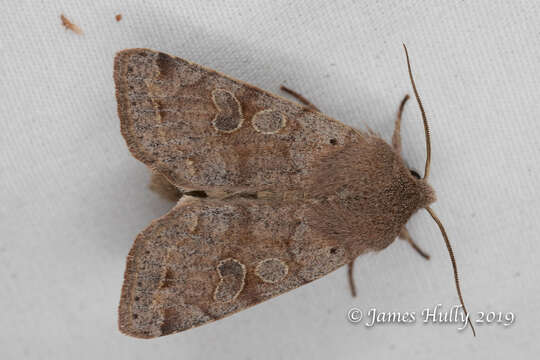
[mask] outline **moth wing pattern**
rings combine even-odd
[[[413,177],[398,154],[382,139],[369,132],[360,132],[318,112],[191,62],[147,49],[128,49],[116,55],[114,74],[121,130],[132,154],[181,190],[205,190],[208,198],[184,196],[170,212],[156,220],[137,237],[128,257],[119,311],[119,327],[125,333],[137,337],[150,338],[185,330],[229,315],[323,276],[368,251],[383,249],[394,240],[412,213],[434,198],[428,184]]]
[[[151,338],[181,331],[219,319],[283,293],[316,279],[334,270],[350,261],[348,250],[338,240],[331,242],[303,221],[309,211],[310,204],[299,201],[276,201],[271,199],[258,201],[241,198],[229,200],[190,197],[186,196],[166,215],[156,220],[137,237],[128,257],[119,311],[119,326],[122,332],[139,338]]]
[[[283,188],[310,178],[314,163],[318,162],[323,154],[338,151],[351,144],[365,141],[365,134],[317,112],[243,82],[182,59],[146,49],[128,49],[120,52],[116,55],[114,76],[117,90],[118,111],[121,122],[121,130],[134,156],[161,174],[178,187],[185,190],[195,190],[254,191],[267,188]]]

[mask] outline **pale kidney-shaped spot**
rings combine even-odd
[[[288,266],[284,262],[279,259],[275,258],[268,258],[258,263],[255,269],[255,274],[263,281],[267,283],[276,283],[282,280],[288,273]]]
[[[266,109],[258,112],[252,117],[252,125],[256,131],[265,134],[273,134],[278,132],[284,127],[286,123],[286,119],[284,115],[280,111],[270,109]]]
[[[230,133],[240,128],[243,122],[243,116],[241,106],[238,100],[233,93],[223,89],[216,89],[212,91],[212,99],[218,111],[212,122],[213,126],[218,130],[223,132]]]
[[[217,271],[220,277],[220,280],[216,288],[214,295],[214,300],[221,302],[229,302],[235,299],[240,293],[244,287],[246,271],[245,266],[234,258],[228,258],[220,261],[217,267]]]

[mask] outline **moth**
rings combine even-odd
[[[155,175],[156,181],[169,187],[169,194],[180,199],[167,214],[155,220],[138,235],[128,255],[119,308],[119,330],[125,334],[140,338],[152,338],[179,332],[220,319],[315,280],[349,263],[350,288],[355,293],[352,272],[354,260],[361,254],[386,248],[398,237],[405,239],[426,258],[425,253],[416,246],[405,227],[409,217],[420,209],[426,209],[440,228],[451,258],[460,302],[466,312],[458,281],[456,262],[444,227],[429,205],[435,201],[435,194],[428,182],[431,149],[427,119],[414,82],[408,54],[405,48],[410,80],[421,111],[426,136],[427,158],[423,178],[408,168],[401,156],[400,128],[402,111],[409,96],[405,97],[400,104],[391,145],[370,130],[360,131],[328,117],[301,95],[287,88],[281,87],[301,103],[296,103],[192,62],[147,49],[129,49],[118,52],[114,61],[114,79],[122,134],[133,156],[148,166]]]

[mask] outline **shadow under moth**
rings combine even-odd
[[[405,49],[410,79],[423,119],[426,136],[427,159],[423,178],[407,167],[401,156],[400,122],[407,95],[399,107],[392,143],[388,144],[372,131],[360,131],[326,116],[301,95],[287,88],[281,88],[300,101],[301,105],[215,71],[185,60],[147,49],[129,49],[118,52],[114,62],[114,77],[121,131],[133,156],[148,166],[155,175],[154,185],[168,190],[168,194],[179,201],[168,213],[154,221],[138,235],[128,255],[119,309],[119,329],[125,334],[141,338],[152,338],[182,331],[222,318],[310,282],[348,264],[351,289],[355,293],[352,277],[353,262],[361,254],[386,248],[398,237],[407,240],[423,257],[428,257],[412,240],[404,226],[412,214],[424,207],[440,228],[451,258],[459,299],[466,312],[459,286],[456,263],[445,230],[429,205],[435,201],[434,191],[427,182],[430,160],[430,142],[427,120],[416,89],[406,48]]]

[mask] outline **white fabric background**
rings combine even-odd
[[[419,359],[531,357],[538,353],[539,313],[538,239],[540,127],[540,4],[536,1],[219,1],[1,1],[0,16],[0,182],[0,359],[150,359],[349,359],[376,356]],[[359,297],[350,298],[345,267],[318,281],[226,319],[179,334],[148,341],[123,336],[117,329],[117,310],[126,256],[137,233],[172,206],[147,189],[149,175],[144,165],[130,156],[119,130],[112,76],[113,55],[119,50],[132,47],[148,47],[186,58],[274,92],[282,82],[304,94],[327,114],[353,126],[368,125],[389,140],[398,103],[405,93],[411,92],[401,42],[409,46],[417,81],[431,122],[433,146],[431,181],[440,199],[433,206],[448,230],[458,261],[465,299],[471,311],[513,311],[517,318],[513,327],[477,326],[478,337],[456,330],[454,325],[385,325],[370,329],[348,323],[345,315],[350,306],[385,311],[418,311],[442,302],[446,307],[457,302],[450,263],[438,228],[424,211],[413,217],[408,226],[413,236],[433,257],[426,263],[404,241],[397,241],[383,252],[359,257],[355,273]],[[425,157],[424,136],[417,106],[412,101],[406,109],[404,124],[404,156],[412,166],[422,171]],[[83,29],[83,37],[65,30],[60,24],[61,12]],[[125,17],[118,24],[113,17],[119,12]]]

